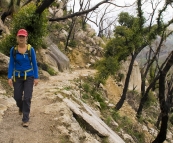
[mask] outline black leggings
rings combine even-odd
[[[19,110],[22,111],[23,115],[22,121],[24,122],[28,122],[29,120],[29,116],[31,103],[33,88],[34,81],[34,77],[32,76],[28,77],[24,81],[24,77],[16,77],[15,76],[16,80],[17,81],[13,82],[14,90],[14,98],[18,107],[19,107]]]

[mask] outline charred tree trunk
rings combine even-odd
[[[139,118],[142,113],[143,108],[145,103],[147,100],[149,91],[151,90],[154,85],[155,87],[155,82],[160,78],[158,77],[157,76],[149,86],[146,91],[145,94],[143,94],[141,99],[139,107],[137,111],[137,115],[135,115]]]
[[[132,59],[131,59],[129,67],[125,81],[125,85],[124,86],[122,95],[120,99],[116,105],[115,109],[118,110],[121,108],[124,103],[124,100],[125,102],[127,92],[130,79],[131,74],[133,69],[133,65],[136,57],[137,55],[138,54],[134,54],[133,56],[132,54]]]
[[[76,19],[74,18],[72,18],[72,23],[71,23],[69,32],[67,38],[65,47],[65,51],[67,51],[67,48],[69,44],[70,37],[72,33],[75,23]]]
[[[161,115],[163,114],[160,113],[157,120],[156,125],[156,126],[159,130],[160,121],[161,123],[162,116]]]
[[[159,83],[159,99],[161,111],[161,126],[160,131],[156,138],[152,143],[163,143],[166,138],[167,131],[168,117],[168,109],[167,105],[165,101],[165,79],[166,73],[165,75],[162,71],[160,74]]]
[[[41,5],[38,6],[36,10],[36,13],[39,14],[40,14],[54,2],[54,0],[44,0]]]
[[[8,12],[4,12],[1,16],[1,19],[4,24],[5,20],[7,17],[8,16],[12,14],[12,11],[6,11]]]
[[[169,105],[166,101],[165,98],[165,81],[166,75],[169,70],[171,67],[173,63],[173,52],[170,53],[172,54],[170,54],[167,62],[165,66],[161,72],[160,70],[159,85],[159,100],[161,112],[161,126],[160,131],[156,138],[152,143],[163,143],[166,138],[167,130],[168,121]]]

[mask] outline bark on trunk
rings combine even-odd
[[[44,0],[41,5],[40,4],[36,10],[36,13],[39,14],[40,14],[54,2],[54,0]]]
[[[161,119],[162,117],[161,122],[162,120],[161,125],[160,131],[156,138],[152,143],[163,143],[166,138],[167,131],[168,117],[168,108],[165,101],[165,78],[166,74],[162,73],[160,74],[159,85],[159,99],[161,111]]]
[[[138,54],[134,54],[133,56],[132,54],[132,59],[131,59],[128,71],[126,78],[124,87],[122,95],[120,99],[116,105],[115,110],[119,110],[122,106],[123,105],[126,98],[126,96],[127,92],[130,79],[131,74],[133,69],[133,65],[136,57],[137,55]]]
[[[171,52],[169,56],[166,64],[162,71],[160,71],[159,84],[159,100],[161,112],[161,119],[162,117],[161,122],[162,120],[161,125],[160,132],[158,134],[156,138],[152,143],[163,143],[166,138],[167,131],[168,119],[169,107],[166,101],[165,96],[165,80],[167,73],[170,69],[173,63],[173,52]]]
[[[139,107],[137,111],[137,115],[135,115],[139,118],[141,116],[144,105],[148,97],[148,94],[149,92],[155,84],[155,82],[159,79],[159,75],[158,77],[156,77],[146,90],[144,96],[143,94],[140,102]]]

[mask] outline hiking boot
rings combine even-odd
[[[22,115],[22,112],[19,108],[19,115]]]
[[[28,127],[29,126],[29,122],[23,122],[22,125],[24,127]]]

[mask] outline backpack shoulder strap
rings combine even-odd
[[[32,47],[29,43],[27,46],[27,52],[30,60],[31,62],[31,49]],[[15,62],[16,60],[16,56],[17,50],[17,46],[13,47],[13,55]]]
[[[30,60],[31,66],[32,64],[31,51],[32,47],[29,43],[27,46],[27,50],[28,56]]]
[[[27,52],[30,60],[31,62],[31,48],[32,48],[30,44],[28,44],[27,47]]]
[[[14,47],[13,48],[13,55],[15,61],[16,59],[17,46],[16,46]]]

